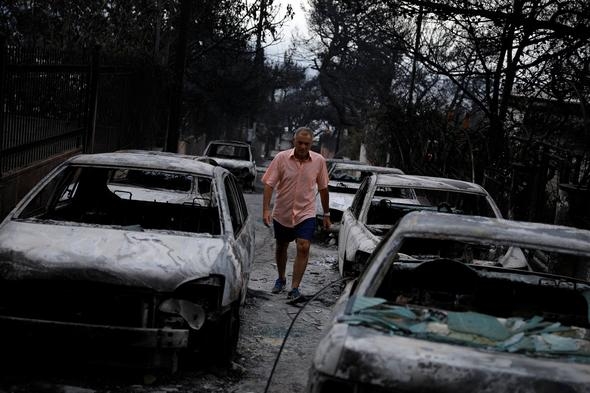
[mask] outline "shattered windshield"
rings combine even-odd
[[[403,240],[374,296],[353,298],[350,312],[342,318],[342,322],[365,326],[395,334],[406,335],[428,340],[446,342],[500,351],[524,353],[537,356],[570,356],[573,361],[590,363],[590,283],[572,278],[572,267],[590,263],[590,257],[569,253],[544,250],[540,247],[515,247],[491,241],[487,243],[444,239],[420,238],[416,237]]]
[[[358,297],[354,299],[351,313],[340,318],[340,322],[366,326],[389,333],[414,337],[427,340],[511,353],[519,353],[541,357],[569,357],[571,361],[590,364],[590,343],[588,339],[589,330],[586,322],[583,327],[564,324],[551,318],[540,316],[516,316],[506,318],[472,311],[448,312],[426,307],[416,307],[391,303],[382,298]]]

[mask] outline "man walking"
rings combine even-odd
[[[262,178],[264,186],[263,199],[263,221],[266,226],[270,226],[272,221],[276,242],[275,258],[278,272],[278,277],[272,290],[273,293],[280,293],[286,288],[286,276],[287,252],[290,241],[296,240],[296,256],[294,261],[291,288],[287,297],[294,302],[301,299],[299,288],[308,262],[310,245],[315,230],[316,220],[315,195],[316,185],[319,193],[324,213],[323,226],[328,230],[331,224],[329,210],[328,175],[325,160],[323,156],[312,151],[313,134],[310,128],[300,127],[295,132],[293,143],[295,148],[279,152],[272,161]],[[272,194],[276,190],[274,209],[271,211],[271,205]]]

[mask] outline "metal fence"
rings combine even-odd
[[[93,94],[90,90],[93,73],[91,55],[83,54],[73,55],[69,53],[49,51],[8,46],[0,36],[0,177],[6,176],[22,168],[65,152],[84,148],[89,118],[92,117],[89,99]]]

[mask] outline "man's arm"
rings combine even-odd
[[[263,221],[266,226],[270,226],[272,219],[272,213],[270,205],[271,200],[273,191],[272,187],[264,183],[263,198],[263,203],[262,207],[263,211]]]
[[[325,189],[319,190],[320,198],[324,214],[323,217],[323,225],[324,229],[329,229],[331,225],[331,222],[329,214],[330,210],[329,209],[329,193],[328,188],[323,188]]]

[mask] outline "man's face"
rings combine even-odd
[[[307,157],[311,148],[312,144],[312,138],[310,134],[304,133],[297,134],[294,139],[295,156],[302,159]]]

